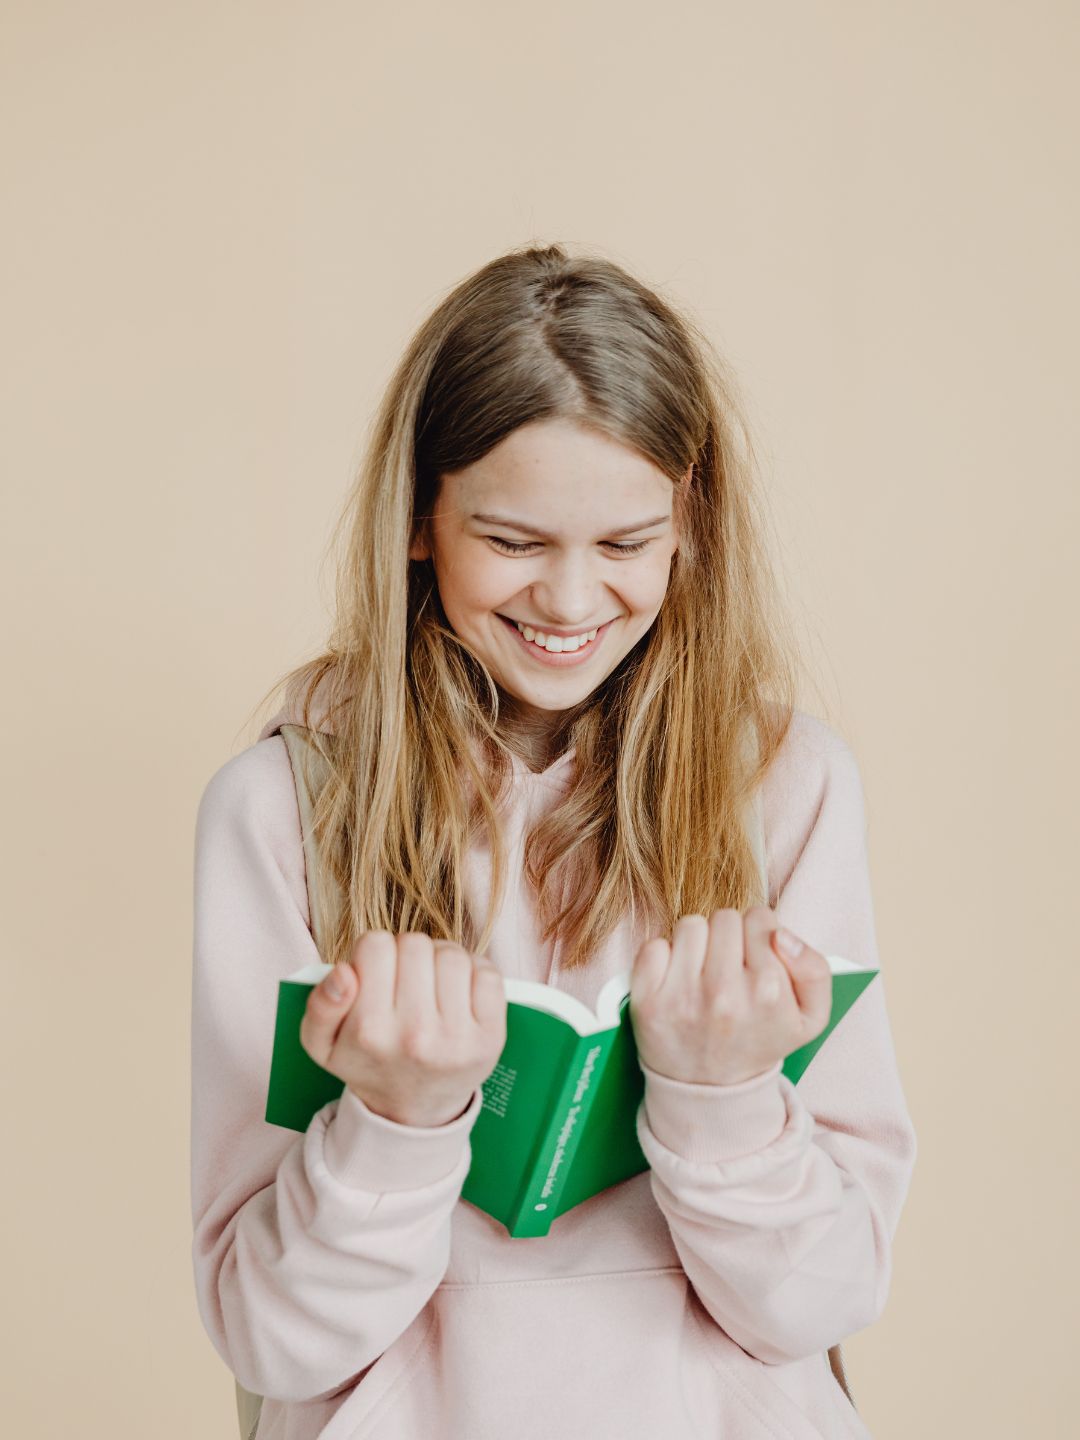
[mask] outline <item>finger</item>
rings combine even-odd
[[[692,914],[678,918],[672,934],[671,957],[660,987],[665,992],[680,992],[698,985],[705,957],[710,924],[704,915]]]
[[[309,994],[300,1028],[300,1037],[303,1047],[316,1063],[323,1064],[328,1058],[336,1043],[339,1030],[355,999],[358,987],[358,977],[350,962],[335,964],[319,984],[313,987]]]
[[[772,940],[777,927],[777,919],[774,911],[765,906],[754,906],[748,910],[742,919],[745,962],[749,969],[767,971],[773,968],[780,957],[773,947]]]
[[[477,1023],[484,1027],[494,1027],[501,1019],[505,1021],[507,1005],[504,979],[497,966],[485,959],[480,959],[474,967],[471,986],[471,999],[473,1014]]]
[[[732,992],[744,983],[744,940],[743,917],[739,911],[729,908],[714,910],[709,917],[706,952],[702,970],[702,984],[704,992],[710,997],[723,992]]]
[[[334,964],[329,972],[313,990],[313,996],[321,1002],[324,1009],[340,1009],[347,1004],[351,1004],[357,990],[358,977],[351,963],[347,961]]]
[[[443,1019],[458,1025],[474,1021],[471,996],[473,961],[464,948],[456,943],[441,940],[434,942],[434,975],[436,1008]]]
[[[399,1015],[407,1015],[415,1020],[434,1018],[437,1012],[435,987],[433,942],[430,937],[416,932],[408,932],[397,937],[397,973],[394,1003]]]
[[[656,937],[645,942],[636,953],[631,975],[631,1006],[634,1010],[654,994],[662,982],[669,963],[671,948],[670,943],[666,938]]]
[[[776,1004],[787,991],[789,1002],[794,999],[791,989],[789,972],[771,944],[776,925],[775,911],[761,905],[750,908],[743,919],[745,964],[751,991],[757,1001],[766,1004]]]
[[[363,993],[363,1006],[365,1015],[370,1017],[390,1015],[394,1007],[394,994],[397,964],[397,952],[396,937],[387,930],[364,932],[353,948],[352,959]]]
[[[789,958],[780,951],[783,963],[788,973],[792,989],[800,1011],[821,1031],[831,1018],[833,995],[832,973],[826,957],[804,943],[797,957]],[[774,934],[774,943],[780,948]]]

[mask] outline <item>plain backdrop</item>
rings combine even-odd
[[[533,239],[597,248],[696,313],[740,379],[755,430],[782,571],[820,695],[858,757],[866,793],[876,917],[901,1075],[920,1143],[884,1317],[843,1344],[858,1407],[876,1438],[1073,1434],[1077,1381],[1077,1116],[1071,1060],[1076,1014],[1078,455],[1078,14],[1069,0],[872,3],[434,3],[9,3],[2,8],[3,344],[4,857],[4,1426],[13,1435],[232,1439],[233,1383],[200,1325],[191,1278],[188,1150],[192,846],[197,801],[212,772],[255,738],[248,714],[271,682],[321,644],[328,621],[324,548],[381,390],[411,332],[456,282],[503,250]]]

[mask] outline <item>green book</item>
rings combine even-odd
[[[649,1168],[636,1136],[636,1116],[646,1080],[638,1061],[629,1008],[630,971],[613,976],[600,990],[595,1012],[557,987],[511,977],[504,980],[507,1003],[507,1039],[499,1060],[483,1087],[482,1107],[470,1135],[472,1160],[461,1196],[502,1223],[512,1238],[545,1236],[556,1218],[594,1195]],[[280,981],[274,1043],[265,1119],[270,1123],[304,1132],[315,1112],[343,1093],[344,1082],[315,1063],[300,1044],[299,1031],[310,990],[330,972],[326,964],[313,964]],[[833,1002],[829,1023],[820,1035],[786,1057],[781,1072],[795,1084],[831,1031],[879,970],[829,955],[833,979]]]

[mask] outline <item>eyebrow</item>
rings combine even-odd
[[[559,538],[512,517],[486,513],[474,513],[469,519],[488,524],[493,524],[512,529],[548,540]],[[633,523],[606,531],[605,536],[620,536],[637,532],[671,520],[669,513],[643,521]]]

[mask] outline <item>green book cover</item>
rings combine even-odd
[[[482,1108],[470,1135],[471,1163],[461,1196],[502,1223],[512,1238],[544,1236],[556,1218],[603,1190],[649,1168],[636,1136],[636,1117],[646,1081],[638,1061],[629,1010],[630,971],[612,977],[599,992],[595,1012],[559,988],[511,977],[504,980],[507,1003],[507,1038],[499,1060],[483,1086]],[[345,1083],[315,1063],[301,1045],[299,1033],[309,991],[329,973],[329,965],[313,964],[280,981],[273,1051],[265,1118],[270,1123],[304,1132],[315,1112],[342,1094]],[[879,971],[835,956],[827,957],[834,979],[831,1018],[820,1035],[787,1056],[780,1070],[794,1085],[837,1023]]]

